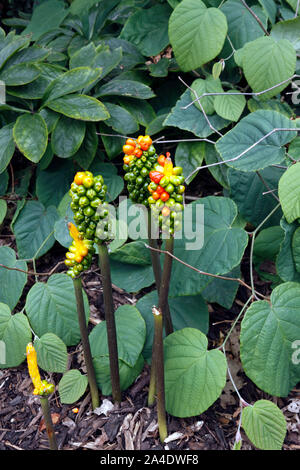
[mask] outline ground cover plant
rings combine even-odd
[[[2,10],[0,39],[0,374],[4,411],[0,416],[5,448],[22,448],[31,431],[19,439],[7,425],[11,410],[7,402],[15,373],[32,382],[27,382],[25,411],[41,405],[44,417],[38,429],[41,436],[45,428],[50,443],[40,446],[38,434],[28,448],[159,449],[207,449],[204,424],[212,436],[209,422],[222,414],[223,424],[230,424],[225,438],[216,437],[217,448],[274,450],[299,448],[300,314],[300,136],[300,8],[298,0],[225,0],[88,0],[39,0],[24,5],[11,1]],[[67,432],[61,437],[58,424],[64,409]],[[90,424],[87,432],[77,435],[82,421]],[[32,417],[30,428],[37,429],[39,418]],[[22,390],[15,390],[17,403],[22,402]],[[134,414],[127,414],[128,402]]]

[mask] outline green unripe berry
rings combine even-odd
[[[170,182],[165,188],[166,192],[169,192],[167,193],[172,194],[174,192],[175,188]]]
[[[173,174],[176,175],[181,175],[183,170],[182,167],[176,166],[173,168]]]
[[[86,195],[89,200],[92,200],[97,196],[97,192],[93,189],[91,188],[87,190]]]
[[[86,194],[86,190],[84,186],[80,185],[79,187],[78,185],[78,189],[77,192],[79,196],[84,196]]]
[[[88,217],[92,217],[95,213],[95,211],[89,206],[90,207],[85,207],[84,212],[84,214]]]
[[[88,198],[85,196],[81,196],[83,197],[80,197],[79,201],[79,205],[82,207],[84,207],[89,206],[90,202]]]

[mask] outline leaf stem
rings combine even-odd
[[[88,335],[84,307],[81,278],[75,278],[73,280],[75,292],[77,308],[78,318],[83,349],[85,363],[86,367],[91,396],[92,404],[92,408],[94,409],[99,407],[99,393],[93,364],[92,357]]]
[[[49,404],[48,397],[44,397],[40,396],[40,401],[43,413],[46,429],[47,434],[49,442],[50,450],[58,450],[58,447],[52,421]]]
[[[119,366],[118,357],[117,338],[114,311],[110,266],[107,245],[104,243],[98,243],[99,259],[99,266],[101,271],[102,277],[103,292],[105,316],[107,332],[109,354],[110,368],[113,401],[120,403],[121,401],[121,392],[120,385]]]

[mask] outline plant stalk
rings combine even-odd
[[[159,292],[159,303],[158,307],[162,313],[163,319],[166,335],[170,334],[174,331],[171,317],[170,312],[168,306],[168,298],[172,266],[172,256],[165,254],[162,276]],[[174,244],[174,239],[171,235],[166,241],[165,251],[167,251],[171,254],[173,254]]]
[[[77,307],[78,318],[83,349],[84,354],[84,358],[86,367],[92,403],[92,408],[94,409],[99,407],[99,393],[96,378],[89,341],[85,315],[83,298],[81,277],[73,279],[75,292]]]
[[[160,310],[153,307],[154,325],[154,347],[155,353],[154,358],[152,358],[155,374],[156,393],[157,401],[157,414],[158,420],[159,434],[161,442],[164,442],[168,434],[167,429],[165,402],[164,372],[164,363],[163,340],[163,318],[162,314]]]
[[[150,248],[155,248],[150,250],[151,258],[156,287],[159,296],[160,294],[160,290],[162,286],[162,276],[160,260],[160,255],[159,251],[155,251],[159,248],[158,247],[157,239],[152,238],[151,225],[152,223],[151,210],[148,210],[148,225],[147,223],[148,231],[148,240]],[[164,311],[163,309],[164,315],[164,322],[166,334],[167,335],[173,332],[173,327],[172,322],[171,315],[168,302],[168,292],[165,300]],[[172,240],[172,253],[173,251],[173,237],[169,240]]]
[[[110,369],[113,401],[119,403],[121,402],[121,393],[119,371],[117,340],[116,327],[115,322],[111,278],[109,258],[107,247],[105,243],[98,243],[99,257],[99,261],[102,277],[103,294],[105,315],[109,353]]]
[[[50,450],[58,450],[58,447],[52,421],[49,404],[48,397],[44,397],[40,396],[40,401],[43,413],[46,429],[47,434],[49,442]]]

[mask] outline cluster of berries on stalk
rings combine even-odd
[[[77,172],[69,192],[72,199],[71,208],[74,213],[74,220],[78,227],[71,223],[68,226],[73,241],[66,255],[65,265],[69,267],[67,274],[73,278],[79,275],[83,271],[89,269],[92,260],[92,256],[95,252],[94,243],[107,240],[111,238],[111,224],[108,217],[109,213],[108,208],[108,203],[104,201],[107,188],[101,175],[95,176],[90,171]]]
[[[180,230],[182,225],[183,195],[185,188],[183,184],[184,180],[184,176],[182,174],[182,168],[177,166],[174,167],[168,151],[165,157],[163,154],[158,157],[157,162],[149,175],[151,181],[148,187],[148,189],[151,194],[148,198],[148,202],[152,212],[152,216],[158,221],[158,224],[162,231],[172,234],[176,231]]]
[[[124,161],[123,169],[125,173],[124,180],[126,181],[130,199],[134,202],[144,204],[145,206],[149,206],[148,199],[149,192],[148,191],[148,186],[150,182],[149,174],[158,157],[155,148],[152,144],[152,139],[147,135],[145,136],[139,136],[136,140],[131,138],[127,139],[126,143],[123,147],[124,155],[123,161]]]

